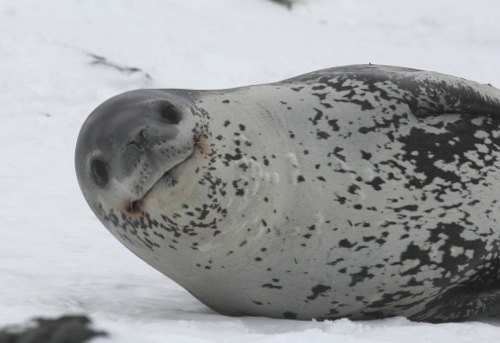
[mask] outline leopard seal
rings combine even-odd
[[[493,87],[438,73],[399,67],[372,65],[353,65],[316,71],[275,83],[222,90],[137,90],[115,96],[97,107],[84,123],[77,140],[75,162],[78,181],[87,202],[104,226],[133,253],[189,291],[206,305],[224,315],[245,315],[297,319],[367,319],[400,316],[431,322],[453,321],[500,313],[500,91]]]

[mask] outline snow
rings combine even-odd
[[[211,311],[178,286],[135,257],[108,233],[91,212],[79,190],[73,168],[73,152],[79,128],[92,109],[108,97],[134,88],[222,88],[276,81],[320,68],[359,63],[391,64],[438,71],[500,86],[500,4],[495,0],[390,1],[386,0],[308,0],[290,10],[265,0],[49,0],[45,1],[1,0],[0,5],[0,177],[0,326],[26,321],[35,316],[56,316],[69,313],[85,313],[92,317],[95,327],[110,332],[111,338],[97,338],[94,342],[291,342],[315,341],[368,342],[493,342],[500,336],[500,320],[490,319],[475,322],[440,324],[413,323],[403,318],[357,322],[344,319],[324,322],[225,317]],[[91,64],[97,60],[90,55],[101,56],[115,66],[140,68],[143,72],[126,73],[110,66]]]

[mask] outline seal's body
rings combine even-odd
[[[86,121],[79,135],[76,151],[76,168],[80,186],[92,210],[114,236],[135,254],[178,283],[211,308],[227,315],[253,315],[302,319],[348,318],[364,319],[403,315],[415,320],[436,321],[462,320],[478,314],[500,313],[500,195],[500,90],[443,74],[396,67],[363,65],[325,69],[273,84],[214,91],[168,90],[137,90],[117,96],[100,105]]]

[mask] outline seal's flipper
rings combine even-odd
[[[454,321],[459,321],[465,318],[472,318],[482,316],[500,316],[500,284],[485,286],[479,284],[475,286],[458,286],[446,292],[429,303],[424,310],[410,317],[412,320],[432,322],[436,323]]]

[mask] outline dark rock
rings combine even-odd
[[[86,342],[90,339],[99,336],[107,336],[107,333],[100,331],[95,331],[87,326],[92,322],[87,316],[63,316],[56,319],[36,318],[27,324],[23,325],[10,326],[0,330],[0,343],[79,343]]]

